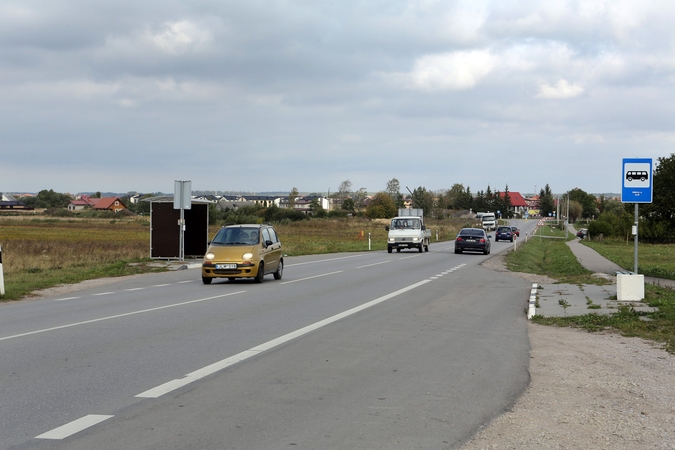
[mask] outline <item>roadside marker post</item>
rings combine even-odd
[[[4,278],[2,260],[2,247],[0,244],[0,296],[4,296],[5,294]]]

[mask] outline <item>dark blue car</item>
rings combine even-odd
[[[513,242],[513,231],[511,227],[509,226],[499,226],[496,231],[495,234],[495,242],[499,241],[500,240],[508,240],[512,242]]]

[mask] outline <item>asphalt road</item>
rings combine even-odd
[[[472,436],[479,428],[512,405],[528,384],[529,345],[524,312],[531,284],[507,274],[493,272],[478,266],[487,257],[480,254],[454,255],[452,242],[432,243],[429,253],[410,251],[388,254],[384,251],[287,258],[283,280],[267,276],[263,285],[246,281],[201,283],[199,269],[141,276],[62,297],[0,304],[0,448],[52,449],[271,449],[284,448],[329,449],[456,448]],[[493,254],[514,244],[493,242]]]

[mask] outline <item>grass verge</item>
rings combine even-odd
[[[526,243],[519,244],[518,251],[508,253],[506,257],[507,268],[512,271],[530,273],[549,276],[556,279],[561,283],[580,284],[607,284],[607,280],[592,277],[592,272],[584,268],[578,261],[565,242],[565,232],[548,227],[539,228],[543,233],[541,239],[538,235],[530,237]]]
[[[644,302],[650,306],[658,308],[657,312],[650,313],[635,311],[631,306],[621,306],[616,314],[604,315],[592,313],[580,316],[546,318],[541,316],[534,316],[532,322],[540,324],[583,328],[589,331],[615,330],[626,336],[633,336],[661,343],[669,353],[675,353],[675,290],[646,283]],[[564,283],[579,284],[598,284],[606,281],[592,277],[589,272],[580,265],[567,245],[561,240],[531,238],[527,243],[520,246],[517,252],[510,252],[506,258],[508,270],[545,275]],[[616,247],[626,245],[621,242],[603,243],[603,256],[622,266],[619,255],[624,255],[626,249]],[[650,250],[664,253],[669,252],[669,247]],[[670,261],[675,253],[670,253]]]

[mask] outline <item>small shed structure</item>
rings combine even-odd
[[[150,202],[150,257],[157,259],[180,259],[180,209],[174,209],[174,201],[173,196],[161,196],[144,199],[141,201]],[[208,245],[209,204],[214,203],[207,200],[191,199],[191,209],[184,209],[185,228],[184,235],[184,257],[203,257],[206,252]]]

